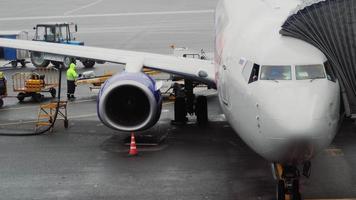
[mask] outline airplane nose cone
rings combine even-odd
[[[260,132],[265,137],[267,142],[263,145],[268,146],[263,154],[271,160],[293,163],[300,163],[306,160],[310,160],[316,153],[330,144],[335,135],[338,122],[338,105],[337,98],[335,98],[328,92],[321,94],[320,91],[311,90],[310,88],[286,88],[273,91],[269,91],[269,95],[273,94],[273,98],[260,98],[263,100],[256,104],[258,115],[257,119]]]

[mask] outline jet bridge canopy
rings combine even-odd
[[[317,47],[325,54],[329,61],[336,76],[339,80],[341,88],[346,114],[349,116],[356,113],[356,1],[352,0],[304,0],[288,18],[284,23],[280,32],[280,34],[300,39],[309,43]]]

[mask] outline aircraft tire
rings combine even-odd
[[[4,104],[4,103],[3,99],[0,99],[0,109]]]
[[[284,182],[283,180],[279,180],[276,186],[276,192],[277,200],[285,200],[285,189]]]
[[[181,123],[185,123],[187,119],[186,118],[186,110],[185,99],[182,97],[178,97],[175,99],[174,106],[174,113],[175,121]]]
[[[195,112],[197,119],[197,123],[200,125],[206,125],[208,121],[208,117],[207,100],[206,96],[198,96],[197,99],[196,103]]]
[[[297,180],[293,180],[292,187],[292,198],[290,199],[295,200],[301,200],[301,195],[299,191],[299,180],[295,179]]]

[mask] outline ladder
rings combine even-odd
[[[46,104],[41,105],[38,112],[38,119],[36,124],[35,131],[39,130],[38,129],[38,128],[46,126],[48,127],[52,125],[55,115],[58,102],[59,101],[53,101],[53,102]],[[64,127],[67,128],[68,128],[67,108],[67,101],[60,101],[59,104],[57,119],[57,120],[60,119],[64,120]],[[53,126],[50,131],[53,132]]]

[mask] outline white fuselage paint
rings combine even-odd
[[[338,82],[332,82],[327,79],[305,80],[296,80],[294,71],[295,65],[322,64],[326,61],[325,55],[313,46],[297,39],[282,36],[278,33],[282,24],[287,18],[290,12],[295,9],[300,1],[296,0],[222,0],[217,7],[216,14],[216,48],[215,52],[216,74],[216,80],[218,88],[220,103],[228,121],[241,138],[255,151],[269,161],[287,164],[300,164],[311,159],[315,154],[329,145],[337,132],[340,106],[340,94]],[[253,63],[261,65],[290,65],[292,69],[293,80],[259,80],[249,84],[245,74],[250,75]]]

